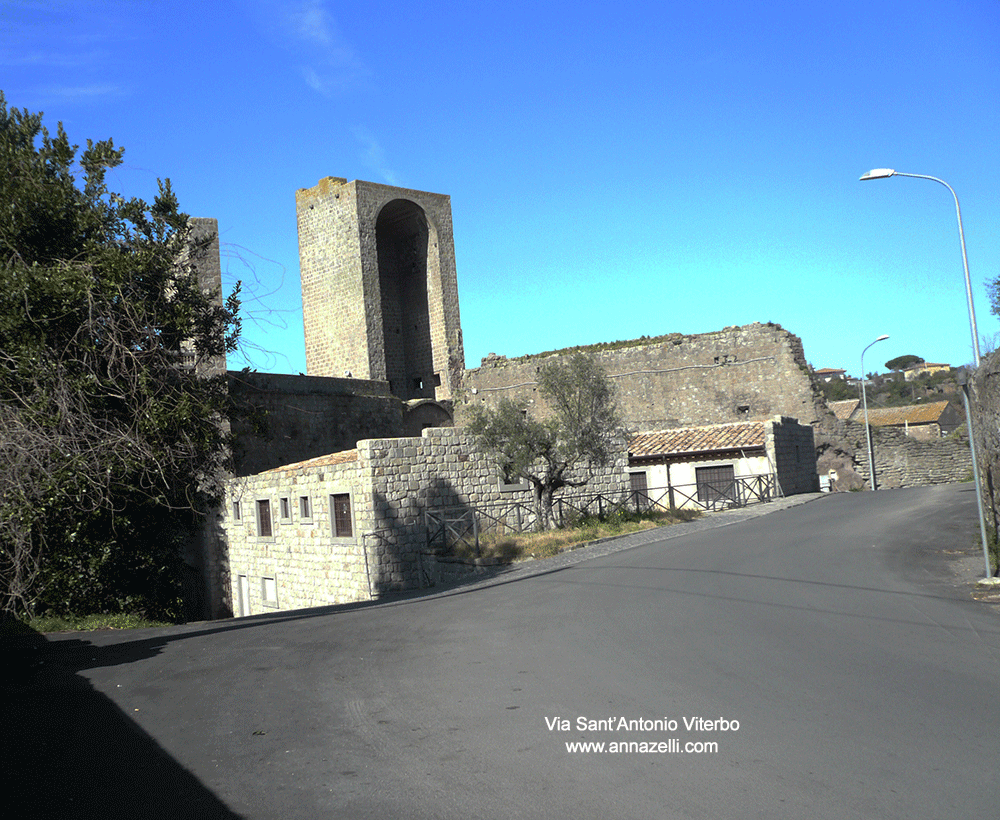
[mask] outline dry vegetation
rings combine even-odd
[[[480,534],[479,552],[477,556],[474,544],[459,543],[453,550],[455,557],[494,559],[504,563],[550,557],[566,550],[575,548],[594,541],[695,519],[701,516],[700,511],[675,509],[668,512],[651,513],[642,516],[626,515],[613,516],[605,519],[591,518],[582,519],[574,525],[550,531],[526,533],[504,533],[488,532]]]

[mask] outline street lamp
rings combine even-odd
[[[958,198],[953,188],[944,180],[932,176],[899,172],[892,169],[880,168],[871,170],[860,177],[860,181],[887,178],[893,176],[901,176],[926,179],[942,184],[951,192],[955,203],[962,254],[975,368],[978,369],[980,364],[980,353],[964,234]],[[977,463],[975,439],[969,406],[969,394],[966,375],[963,370],[961,377],[967,421],[971,456],[979,513],[981,537],[987,579],[992,576],[988,550],[988,542],[982,506],[982,488]]]
[[[882,335],[863,349],[861,356],[861,378],[863,402],[866,438],[867,444],[870,475],[871,491],[876,491],[875,473],[872,448],[872,442],[868,417],[868,413],[866,397],[866,388],[865,384],[866,380],[864,368],[864,354],[870,347],[877,343],[888,339],[889,335]]]
[[[887,178],[893,176],[902,176],[932,180],[941,184],[948,188],[954,199],[956,210],[963,261],[967,299],[970,321],[975,367],[979,368],[980,355],[969,270],[960,209],[957,195],[952,187],[945,181],[936,177],[924,175],[899,172],[892,169],[879,168],[871,170],[860,177],[860,181]]]

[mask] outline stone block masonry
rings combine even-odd
[[[631,429],[640,431],[766,419],[776,415],[788,416],[810,425],[819,418],[816,399],[800,339],[775,324],[754,324],[695,335],[673,334],[656,338],[577,348],[593,354],[616,385],[619,404]],[[491,356],[483,360],[481,367],[465,372],[463,405],[455,409],[458,419],[473,402],[494,405],[503,396],[525,404],[542,403],[537,391],[537,373],[542,366],[566,356],[576,349],[513,359]]]
[[[988,527],[988,533],[995,541],[1000,530],[1000,350],[986,354],[982,359],[979,367],[970,377],[971,409],[974,432],[976,436],[977,456],[984,514]]]
[[[307,369],[310,375],[339,377],[349,373],[357,378],[388,381],[392,394],[404,400],[421,399],[450,400],[460,386],[464,367],[450,201],[449,196],[327,176],[313,187],[296,192]]]
[[[329,453],[354,448],[358,440],[375,436],[400,435],[404,433],[405,409],[403,402],[389,394],[387,383],[364,380],[232,371],[228,373],[228,387],[234,406],[240,409],[232,423],[234,474],[244,476]]]
[[[959,482],[970,479],[972,474],[971,456],[967,439],[952,437],[922,441],[907,435],[901,430],[889,428],[872,428],[874,461],[878,488],[887,490],[899,488]],[[856,470],[865,482],[866,487],[870,486],[867,453],[864,437],[864,425],[851,422],[846,426],[855,439],[857,459]]]
[[[818,476],[816,470],[816,459],[813,427],[799,424],[795,418],[777,417],[765,426],[765,447],[780,486],[781,494],[787,496],[802,493],[814,492],[818,490]]]

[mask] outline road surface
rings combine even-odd
[[[951,578],[951,558],[976,554],[975,504],[972,484],[837,495],[753,519],[587,558],[536,564],[536,575],[368,606],[333,608],[159,630],[50,636],[34,702],[22,686],[21,704],[60,703],[35,745],[53,761],[37,800],[60,816],[310,818],[889,818],[997,817],[1000,756],[1000,614],[969,596],[969,578]]]

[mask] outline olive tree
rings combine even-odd
[[[475,407],[471,412],[470,431],[476,435],[480,444],[493,458],[501,472],[510,480],[526,480],[532,487],[539,529],[554,529],[553,505],[555,494],[564,488],[587,485],[595,468],[606,466],[614,460],[616,444],[626,433],[610,379],[593,358],[578,352],[565,359],[542,366],[538,376],[538,391],[548,406],[548,413],[540,418],[531,417],[525,407],[503,398],[495,408]]]

